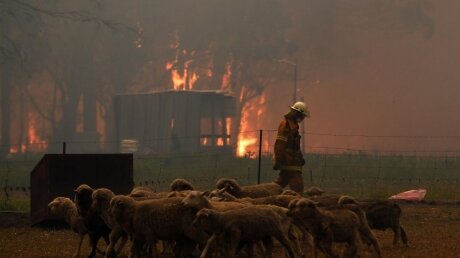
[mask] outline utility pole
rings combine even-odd
[[[294,59],[294,62],[292,64],[294,67],[294,85],[293,102],[291,103],[295,103],[297,100],[297,59]]]
[[[297,100],[297,64],[297,60],[295,57],[294,61],[291,61],[283,59],[271,59],[274,61],[279,63],[283,63],[287,64],[291,66],[293,66],[294,70],[294,77],[293,79],[294,83],[294,87],[292,104],[296,102]]]

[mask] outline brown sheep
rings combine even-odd
[[[109,240],[110,229],[104,222],[100,216],[91,208],[92,202],[92,194],[94,190],[90,186],[83,184],[74,190],[75,194],[74,199],[78,212],[84,219],[85,226],[87,227],[90,238],[92,249],[91,253],[88,257],[94,257],[96,254],[98,241],[102,237],[105,241],[108,246]]]
[[[110,242],[106,250],[106,257],[115,257],[123,248],[127,240],[127,235],[122,229],[120,225],[114,221],[112,217],[109,213],[109,207],[111,199],[116,195],[109,189],[104,188],[100,188],[93,191],[92,196],[92,208],[103,220],[106,224],[111,230],[110,236]],[[116,244],[121,237],[121,242],[119,247],[115,253],[114,248]]]
[[[289,195],[298,197],[302,197],[303,196],[298,193],[292,190],[288,189],[284,190],[283,191],[280,195]]]
[[[319,187],[313,186],[314,187],[310,187],[304,192],[310,197],[317,196],[321,196],[321,195],[326,192],[320,188]]]
[[[284,208],[275,207],[262,206],[255,206],[221,212],[211,209],[203,209],[198,212],[194,223],[205,229],[213,234],[202,253],[201,257],[206,257],[209,246],[216,237],[222,235],[226,241],[226,243],[230,243],[226,251],[227,257],[234,257],[241,241],[249,243],[256,241],[263,241],[266,249],[265,257],[271,257],[272,244],[272,237],[276,238],[285,248],[289,257],[293,258],[296,257],[291,243],[287,237],[289,229],[291,226],[291,221],[284,212],[280,212],[275,208],[282,209]],[[250,252],[253,249],[249,248]]]
[[[204,193],[197,191],[191,191],[182,201],[182,205],[187,208],[195,210],[196,212],[204,208],[213,209],[221,211],[225,211],[231,209],[236,209],[246,207],[250,204],[246,203],[236,202],[227,202],[211,201],[206,197]]]
[[[375,250],[379,257],[381,257],[381,251],[379,243],[375,236],[371,230],[367,220],[365,212],[363,211],[357,203],[351,203],[348,201],[352,198],[348,196],[344,196],[338,199],[338,204],[334,206],[329,206],[325,208],[328,210],[340,209],[344,208],[348,209],[353,212],[358,216],[360,224],[359,231],[362,240],[369,246],[373,246]]]
[[[216,188],[220,190],[224,189],[228,192],[234,196],[238,198],[248,197],[255,198],[268,196],[273,195],[279,195],[283,191],[282,187],[275,183],[266,183],[257,185],[241,186],[239,184],[236,180],[227,178],[220,178],[216,184]]]
[[[402,213],[401,207],[395,202],[390,200],[363,200],[357,201],[351,197],[347,196],[343,196],[337,201],[344,204],[347,203],[351,203],[359,205],[363,210],[366,214],[366,218],[371,229],[383,230],[390,229],[393,231],[393,245],[397,245],[400,238],[404,245],[408,246],[408,238],[404,228],[400,225],[400,220]]]
[[[196,230],[191,224],[196,215],[182,205],[182,198],[175,197],[162,199],[154,199],[142,201],[137,201],[130,197],[121,195],[118,195],[112,198],[110,205],[110,211],[113,217],[133,239],[133,245],[131,251],[131,255],[142,254],[144,244],[155,246],[158,240],[163,240],[176,241],[176,257],[189,257],[195,247],[195,243],[204,243],[208,237],[203,232]]]
[[[287,208],[291,200],[299,198],[294,196],[288,195],[280,195],[270,196],[258,198],[246,198],[238,199],[230,194],[226,192],[221,192],[216,196],[212,198],[218,199],[218,202],[213,201],[209,201],[204,195],[204,193],[200,193],[195,191],[188,195],[183,201],[184,205],[195,208],[198,210],[205,208],[216,209],[214,210],[224,211],[246,207],[249,205],[274,205],[274,206]],[[289,231],[289,239],[294,242],[296,248],[298,253],[302,253],[299,241],[299,230],[292,227]],[[308,232],[301,232],[306,236],[308,237]],[[220,202],[224,201],[224,204],[220,203]]]
[[[400,225],[400,220],[402,213],[402,209],[398,204],[393,201],[387,200],[379,200],[381,201],[359,202],[359,206],[365,211],[366,215],[369,225],[372,229],[382,230],[391,229],[394,235],[393,240],[393,245],[397,245],[400,238],[404,245],[408,246],[408,238],[405,229]]]
[[[221,201],[228,201],[244,203],[256,205],[273,205],[281,207],[288,208],[289,203],[293,200],[301,197],[290,195],[273,195],[264,197],[256,198],[251,198],[247,197],[239,199],[227,192],[213,192],[212,196],[212,200]]]
[[[318,208],[314,202],[303,197],[302,199],[294,200],[289,204],[289,210],[288,215],[292,217],[297,224],[302,226],[312,234],[315,242],[315,257],[317,256],[316,252],[316,248],[319,248],[326,255],[332,257],[339,257],[332,251],[332,246],[333,242],[348,243],[345,253],[345,257],[356,257],[357,251],[357,246],[360,224],[358,216],[353,212],[345,208],[341,209],[327,210],[320,208]]]
[[[186,180],[185,179],[177,178],[179,179],[174,179],[170,185],[170,187],[169,187],[171,192],[178,191],[178,192],[182,191],[191,190],[195,190],[192,184]]]
[[[55,217],[60,218],[64,218],[67,223],[69,224],[72,230],[79,235],[79,242],[76,250],[73,257],[80,257],[81,246],[85,236],[88,232],[84,222],[83,217],[78,214],[77,208],[74,202],[68,198],[64,197],[57,197],[48,204],[48,209],[50,214]]]

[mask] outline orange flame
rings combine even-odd
[[[223,138],[218,138],[217,141],[217,146],[224,146],[224,142]]]
[[[243,108],[241,116],[240,131],[241,132],[238,136],[237,151],[237,156],[244,157],[244,156],[255,157],[250,153],[256,153],[257,147],[253,145],[258,142],[258,135],[256,131],[261,129],[261,124],[265,111],[264,107],[265,103],[265,94],[263,94],[259,97],[259,101],[251,101],[245,104]]]
[[[167,62],[166,66],[165,67],[167,71],[171,71],[171,79],[173,83],[173,89],[176,90],[189,90],[193,89],[194,85],[199,78],[199,75],[194,72],[192,74],[189,70],[189,65],[190,61],[185,63],[184,72],[182,76],[180,75],[178,70],[174,67],[174,63],[178,61],[177,60],[173,62]],[[188,78],[188,83],[187,81]]]

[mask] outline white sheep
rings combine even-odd
[[[88,234],[88,231],[85,225],[83,217],[78,214],[77,208],[74,202],[68,198],[64,197],[57,197],[48,204],[48,209],[50,214],[54,217],[59,218],[63,218],[70,226],[73,231],[78,234],[79,238],[77,249],[72,257],[80,257],[81,247],[82,243],[86,234]]]
[[[248,197],[255,198],[268,196],[273,195],[278,195],[283,191],[282,187],[275,183],[267,183],[256,185],[241,186],[236,180],[227,178],[220,178],[216,184],[216,188],[220,190],[224,189],[228,192],[234,196],[238,198]]]
[[[123,230],[119,224],[113,219],[109,212],[109,207],[111,199],[116,195],[109,189],[105,188],[100,188],[93,191],[92,196],[92,204],[91,208],[101,217],[108,227],[112,230],[109,237],[110,238],[110,242],[106,250],[106,257],[114,257],[121,252],[127,240],[127,234]],[[121,237],[121,242],[119,247],[115,253],[114,248],[116,244]]]
[[[182,205],[182,198],[175,197],[162,199],[154,199],[142,201],[137,201],[130,197],[121,195],[118,195],[112,198],[109,210],[113,217],[133,239],[133,245],[131,249],[131,255],[143,254],[143,245],[150,245],[154,246],[158,240],[176,241],[176,253],[177,257],[188,257],[195,248],[196,243],[204,243],[208,237],[204,233],[195,229],[192,224],[195,214]]]
[[[241,241],[251,243],[258,241],[262,241],[266,250],[265,257],[271,257],[272,245],[272,237],[276,238],[285,248],[289,257],[293,258],[296,257],[292,244],[288,238],[288,233],[291,226],[291,220],[285,215],[286,211],[280,213],[277,209],[285,209],[278,207],[275,208],[261,205],[259,206],[253,206],[232,210],[222,212],[206,208],[199,211],[194,222],[198,226],[205,229],[213,234],[207,243],[200,257],[201,258],[206,257],[209,248],[215,239],[221,235],[229,245],[226,251],[229,257],[234,257],[237,251],[237,248]],[[248,249],[252,253],[252,246]]]

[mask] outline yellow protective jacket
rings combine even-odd
[[[301,171],[305,161],[304,161],[300,146],[301,136],[299,133],[299,126],[297,122],[292,120],[285,117],[285,119],[281,122],[279,126],[276,140],[274,149],[275,155],[275,164],[279,166],[280,170]]]

